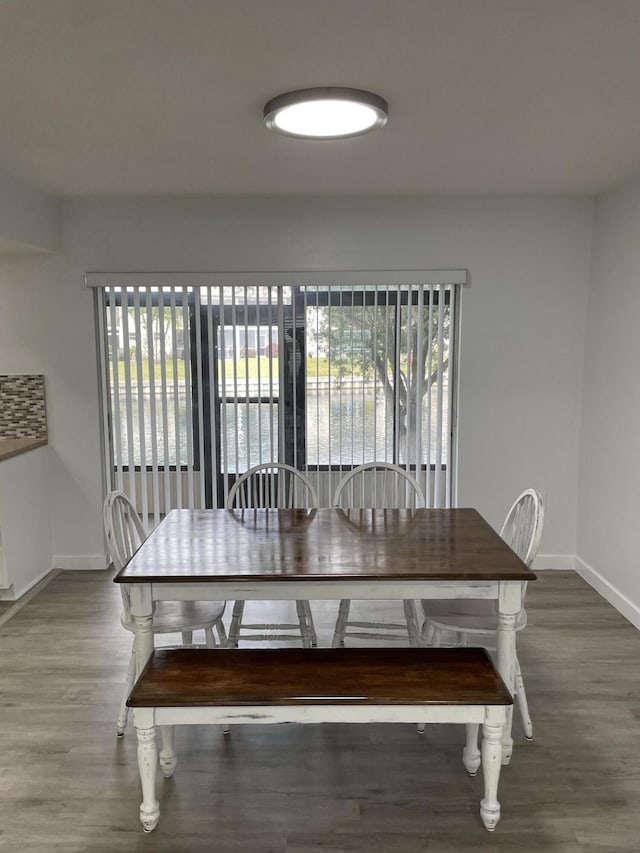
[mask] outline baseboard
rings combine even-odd
[[[109,562],[104,554],[94,554],[90,555],[54,555],[52,559],[53,568],[65,570],[103,570],[108,567]]]
[[[575,570],[576,566],[576,559],[574,555],[566,554],[538,554],[532,566],[533,570]]]
[[[632,602],[594,569],[578,557],[575,557],[575,568],[577,573],[620,613],[640,631],[640,608]]]
[[[13,585],[10,590],[11,598],[5,597],[0,600],[9,601],[13,601],[13,606],[0,617],[0,626],[4,624],[42,589],[50,583],[59,573],[57,570],[47,570],[30,582],[23,588],[19,588],[17,597]]]

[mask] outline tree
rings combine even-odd
[[[395,422],[401,461],[410,464],[417,462],[417,432],[423,400],[446,375],[449,363],[450,308],[445,304],[429,304],[427,293],[422,304],[418,304],[416,292],[411,304],[397,304],[396,292],[391,293],[390,300],[385,292],[375,295],[376,300],[362,300],[374,303],[361,305],[341,304],[318,308],[317,334],[328,350],[332,364],[340,377],[359,375],[366,379],[375,376],[384,390],[387,404],[396,415]],[[444,300],[444,293],[438,292],[439,299]]]
[[[183,309],[179,307],[174,311],[170,306],[161,308],[157,306],[151,307],[151,323],[149,323],[149,314],[146,306],[142,306],[139,313],[140,325],[141,352],[146,356],[152,355],[156,364],[164,357],[172,357],[175,353],[178,358],[182,357],[185,349],[184,345],[185,339]],[[134,308],[128,307],[128,324],[130,329],[136,329],[136,312]]]

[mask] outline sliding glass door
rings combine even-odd
[[[291,304],[249,304],[243,300],[233,304],[200,304],[200,324],[192,322],[193,334],[200,333],[200,346],[191,345],[192,358],[200,359],[200,365],[192,365],[192,374],[202,380],[194,384],[194,410],[203,410],[202,424],[197,418],[193,423],[197,439],[202,429],[204,454],[202,461],[196,455],[195,466],[203,472],[206,506],[223,506],[233,481],[252,466],[267,461],[282,461],[295,466],[305,456],[304,425],[297,423],[295,401],[304,395],[304,328],[294,326]],[[234,297],[249,295],[242,292]]]
[[[102,288],[101,338],[104,373],[105,468],[109,483],[130,493],[142,512],[158,518],[171,507],[222,507],[234,479],[253,465],[271,461],[286,462],[303,471],[313,480],[323,505],[331,505],[332,492],[343,473],[362,462],[383,461],[403,465],[418,480],[432,506],[451,505],[453,483],[455,312],[457,291],[454,285],[287,286],[234,284],[213,286],[111,287]]]

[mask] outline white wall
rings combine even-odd
[[[50,566],[51,546],[48,493],[46,487],[48,447],[41,447],[0,462],[0,599],[13,600],[20,597],[48,573]]]
[[[526,486],[535,485],[547,494],[548,514],[541,552],[550,555],[575,555],[579,423],[592,205],[588,199],[280,199],[73,200],[63,203],[64,258],[0,264],[0,289],[9,296],[10,316],[0,313],[0,364],[12,363],[9,372],[43,372],[47,378],[50,434],[54,455],[52,467],[52,533],[58,566],[95,561],[103,548],[100,526],[101,475],[92,298],[82,285],[86,271],[196,271],[200,270],[469,268],[473,282],[463,295],[462,324],[459,504],[477,506],[494,525],[499,525],[513,497]],[[37,303],[39,317],[32,326],[32,310]]]
[[[638,529],[640,514],[640,333],[640,181],[606,194],[596,201],[587,327],[580,466],[578,546],[579,571],[640,628],[640,552],[638,546]]]
[[[105,561],[99,502],[101,486],[99,460],[100,455],[93,302],[91,294],[84,289],[80,280],[69,273],[68,266],[63,257],[28,256],[22,257],[0,258],[0,373],[44,374],[49,445],[47,449],[47,481],[49,492],[53,554],[62,556],[53,563],[61,567],[104,567]]]
[[[0,169],[0,251],[11,253],[33,249],[54,252],[60,249],[61,235],[60,204],[58,200],[41,191],[22,182]]]

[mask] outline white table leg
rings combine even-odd
[[[131,587],[130,598],[130,610],[133,618],[135,634],[134,646],[137,668],[137,677],[139,677],[153,651],[154,641],[152,627],[153,609],[152,590],[150,584],[136,584]]]
[[[497,668],[513,697],[515,689],[516,645],[515,624],[517,615],[520,611],[522,604],[522,590],[520,582],[504,582],[500,584],[499,597],[499,609],[497,639]],[[511,705],[507,713],[502,744],[502,762],[507,765],[511,759],[513,748],[513,740],[511,734],[513,708]]]

